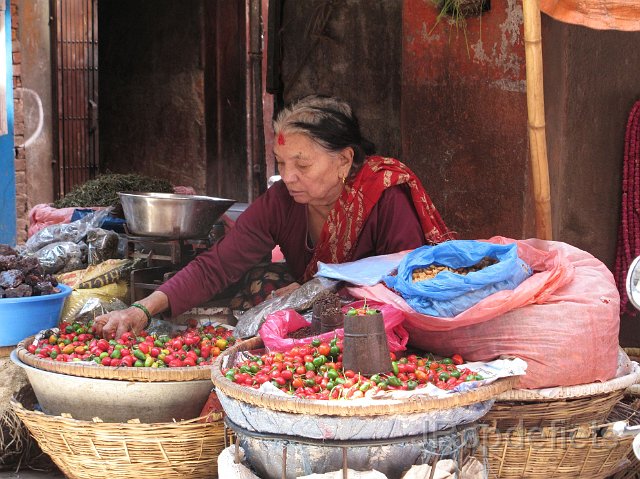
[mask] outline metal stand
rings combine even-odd
[[[440,431],[420,435],[383,439],[349,440],[323,440],[283,434],[263,433],[248,430],[234,423],[228,417],[224,419],[226,437],[226,428],[233,430],[236,436],[235,447],[235,463],[241,462],[239,447],[241,436],[261,440],[282,442],[282,479],[287,479],[287,449],[290,444],[299,444],[322,447],[333,447],[342,449],[342,463],[343,479],[348,479],[348,452],[350,448],[385,446],[410,442],[423,442],[423,455],[426,463],[430,463],[431,469],[429,479],[434,479],[437,464],[441,458],[449,458],[453,460],[456,468],[454,477],[460,478],[463,465],[466,458],[465,452],[475,450],[478,440],[478,426],[474,424],[468,424],[460,428],[455,427]]]
[[[161,285],[171,276],[199,254],[207,250],[213,244],[209,238],[187,239],[174,239],[155,237],[135,236],[129,234],[125,236],[127,243],[127,258],[135,260],[142,260],[143,266],[139,267],[131,272],[130,302],[134,302],[147,296]]]

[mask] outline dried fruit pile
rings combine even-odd
[[[59,332],[50,331],[35,344],[28,345],[28,351],[40,358],[46,358],[57,361],[69,362],[78,361],[93,361],[101,366],[144,367],[160,368],[171,367],[184,367],[210,364],[221,352],[236,341],[231,330],[221,326],[208,326],[188,329],[175,336],[148,334],[144,331],[137,337],[130,332],[125,333],[118,339],[100,339],[95,337],[91,328],[80,323],[60,323]]]
[[[342,366],[342,340],[336,338],[327,343],[315,338],[310,345],[297,346],[286,352],[273,352],[257,356],[253,356],[232,368],[225,370],[225,378],[238,384],[258,389],[263,383],[269,382],[288,394],[307,399],[353,399],[373,396],[387,390],[410,390],[422,388],[430,383],[444,390],[450,390],[464,382],[482,380],[483,377],[466,368],[460,369],[456,366],[463,364],[462,356],[457,355],[439,360],[412,355],[398,359],[391,353],[393,370],[366,377],[350,370],[344,370]]]
[[[412,273],[412,281],[415,282],[430,280],[434,278],[439,272],[448,271],[457,274],[464,275],[481,270],[499,262],[497,259],[489,257],[484,257],[481,261],[469,267],[453,268],[435,263],[427,267],[414,269]]]

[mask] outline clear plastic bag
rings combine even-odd
[[[66,224],[53,224],[41,230],[29,238],[25,243],[24,250],[25,254],[32,254],[49,244],[56,242],[67,242],[78,243],[84,239],[89,228],[97,228],[105,217],[109,214],[110,209],[104,209],[91,214],[87,215],[79,220]]]
[[[91,313],[89,319],[93,319],[101,314],[99,308],[103,308],[106,312],[112,310],[123,309],[127,307],[124,303],[128,297],[128,287],[126,282],[120,281],[99,288],[83,289],[75,289],[67,299],[63,308],[61,315],[61,321],[72,322],[81,314]]]
[[[82,243],[77,244],[69,241],[51,243],[44,246],[35,253],[36,257],[46,273],[55,274],[61,272],[66,272],[84,268],[86,261],[86,252],[87,248],[86,244]]]
[[[113,311],[125,309],[128,307],[124,302],[116,298],[108,298],[97,296],[92,297],[86,297],[85,301],[73,317],[69,316],[64,319],[68,322],[77,322],[85,324],[91,323],[96,317]]]
[[[88,246],[88,255],[87,260],[89,265],[96,265],[105,261],[105,260],[117,258],[118,256],[119,235],[112,231],[105,230],[101,228],[90,228],[87,232],[86,242]]]
[[[311,307],[317,297],[326,292],[336,292],[339,282],[325,278],[315,278],[304,284],[299,288],[284,296],[271,298],[248,310],[239,316],[235,331],[235,336],[241,338],[248,338],[256,335],[262,323],[268,315],[277,311],[287,309],[293,309],[297,311],[301,311]]]

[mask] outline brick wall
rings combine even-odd
[[[13,76],[14,98],[14,143],[16,146],[15,165],[16,175],[16,205],[17,213],[16,240],[18,244],[23,243],[27,240],[28,217],[27,187],[26,178],[26,157],[24,147],[17,145],[23,145],[25,140],[24,133],[25,129],[23,101],[21,87],[22,87],[21,74],[21,51],[18,32],[20,19],[17,1],[11,0],[11,23],[12,45]]]

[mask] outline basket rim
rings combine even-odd
[[[591,423],[570,424],[555,426],[549,426],[525,428],[513,428],[508,434],[510,438],[513,437],[527,438],[534,441],[549,441],[551,431],[556,435],[561,434],[573,434],[577,432],[584,432],[588,431],[592,436],[597,436],[601,439],[611,439],[618,441],[625,439],[633,440],[635,436],[622,436],[602,434],[602,429],[611,428],[617,423],[621,421],[630,421],[634,425],[640,424],[640,411],[634,409],[622,402],[618,402],[612,409],[605,419]],[[506,435],[504,431],[499,431],[494,427],[489,425],[483,429],[488,434]],[[575,439],[586,439],[586,437],[575,436]],[[619,417],[613,417],[614,414]],[[620,418],[624,415],[624,419]]]
[[[239,385],[227,379],[222,372],[222,361],[227,357],[238,352],[260,348],[263,344],[262,338],[257,336],[237,344],[223,352],[214,362],[211,375],[213,383],[217,390],[234,399],[250,404],[278,411],[303,414],[346,416],[368,416],[423,412],[439,409],[451,409],[493,399],[499,394],[514,387],[519,378],[515,377],[501,378],[492,383],[467,392],[452,394],[437,398],[417,395],[404,399],[381,399],[360,404],[356,401],[338,401],[312,400],[294,397],[287,397],[269,393],[260,392],[254,389]]]
[[[192,419],[169,422],[146,423],[133,421],[129,422],[103,422],[100,420],[93,421],[74,419],[76,418],[57,415],[48,415],[41,411],[35,411],[27,408],[14,395],[10,398],[9,403],[14,413],[19,414],[30,415],[31,417],[46,418],[46,420],[53,420],[75,426],[89,427],[109,429],[131,429],[131,430],[143,428],[155,429],[159,427],[176,427],[188,425],[211,424],[223,420],[225,416],[224,412],[213,412],[207,415],[197,417]]]
[[[138,382],[155,382],[186,381],[210,379],[212,365],[170,368],[132,367],[119,367],[105,366],[83,362],[63,362],[40,358],[28,351],[26,347],[34,340],[36,336],[31,336],[22,340],[15,348],[17,357],[24,363],[34,368],[50,372],[95,379],[107,379]]]
[[[640,348],[638,347],[622,347],[623,351],[629,356],[633,356],[637,357],[640,356]]]
[[[544,401],[580,398],[605,394],[614,392],[624,390],[635,384],[640,383],[640,366],[637,362],[632,362],[633,370],[628,374],[602,382],[597,382],[586,384],[571,386],[534,389],[511,389],[500,394],[496,399],[498,402],[507,401]]]

